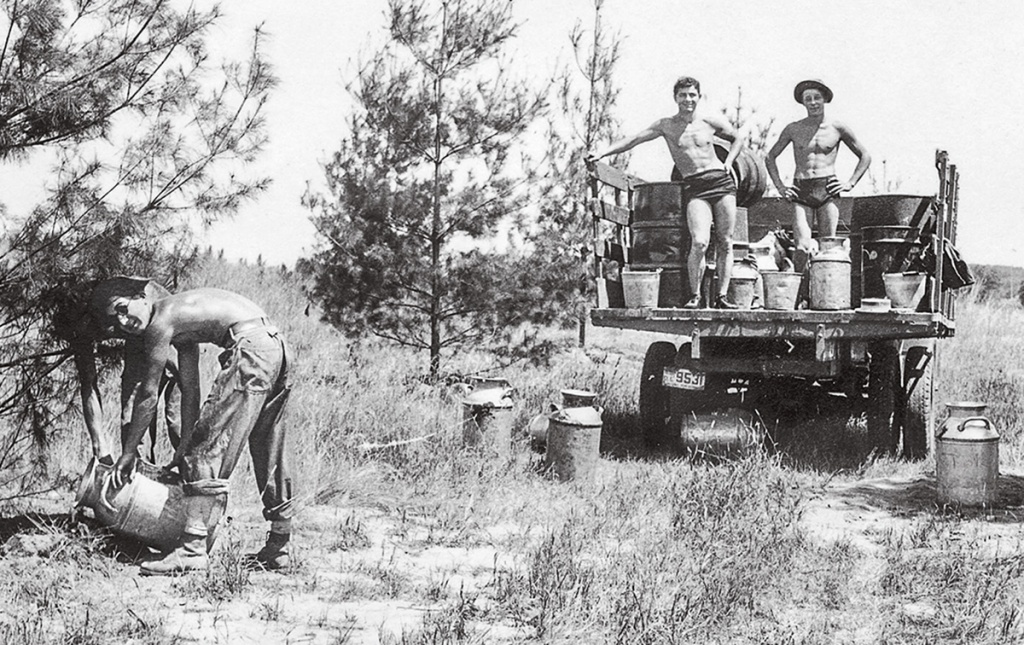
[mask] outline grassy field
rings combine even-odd
[[[716,463],[647,451],[636,437],[639,364],[651,336],[593,330],[587,350],[571,348],[574,333],[565,334],[566,349],[547,367],[516,366],[496,372],[488,355],[468,355],[447,366],[451,373],[503,376],[514,385],[515,448],[509,461],[494,460],[461,445],[461,390],[424,382],[426,358],[370,341],[350,342],[308,314],[300,280],[278,268],[232,265],[211,258],[193,283],[234,289],[263,303],[295,349],[293,395],[286,421],[295,448],[302,509],[298,522],[296,565],[284,575],[245,571],[241,555],[259,546],[265,530],[249,466],[240,466],[209,574],[169,581],[137,577],[138,547],[114,539],[93,525],[69,523],[64,513],[74,497],[71,489],[3,508],[0,536],[0,643],[432,643],[1024,643],[1021,512],[1024,486],[1013,473],[1021,471],[1024,398],[1024,312],[1019,306],[961,300],[956,338],[943,343],[939,401],[983,400],[1000,434],[1005,508],[978,512],[938,509],[933,502],[932,459],[910,464],[869,453],[860,423],[824,428],[811,421],[794,430],[799,446]],[[523,429],[567,387],[597,391],[605,422],[601,462],[593,483],[558,483],[542,475]],[[52,473],[72,478],[86,467],[86,443],[78,420],[68,420],[49,455]]]

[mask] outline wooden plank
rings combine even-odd
[[[592,216],[602,219],[621,225],[626,226],[630,224],[630,210],[625,207],[612,204],[596,198],[592,198],[589,204]]]
[[[590,175],[599,181],[614,188],[627,191],[631,190],[634,185],[642,181],[638,178],[628,174],[603,162],[596,162],[589,167]]]
[[[857,313],[851,310],[833,311],[697,310],[673,309],[596,309],[591,312],[592,323],[598,326],[692,336],[695,330],[703,337],[728,338],[778,338],[815,340],[819,333],[818,325],[823,325],[822,338],[831,340],[886,339],[944,337],[952,335],[955,325],[939,313],[893,312],[882,314]]]

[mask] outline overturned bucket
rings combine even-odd
[[[581,390],[562,390],[563,404],[553,406],[549,415],[546,436],[545,468],[561,481],[589,481],[594,478],[600,455],[600,441],[603,424],[601,408],[595,406],[596,394]]]

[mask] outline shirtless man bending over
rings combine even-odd
[[[602,150],[588,155],[588,164],[605,157],[627,151],[639,144],[663,137],[682,179],[684,195],[687,200],[687,221],[691,242],[687,263],[691,299],[683,306],[696,309],[700,303],[700,287],[706,266],[705,258],[714,221],[717,258],[718,292],[712,304],[719,308],[737,308],[726,297],[729,285],[733,261],[732,240],[736,216],[736,184],[728,170],[742,149],[745,140],[723,116],[698,110],[698,104],[701,97],[700,83],[692,77],[682,77],[674,84],[673,95],[679,110],[672,116],[660,119],[639,133],[616,142]],[[717,158],[713,145],[715,135],[731,143],[725,162]]]
[[[124,359],[138,364],[127,366],[141,375],[123,440],[122,451],[112,471],[111,482],[116,490],[133,477],[138,447],[156,407],[160,380],[172,349],[177,349],[182,394],[182,438],[172,464],[178,468],[183,481],[185,522],[178,547],[160,559],[142,564],[142,575],[179,574],[208,567],[207,538],[225,509],[230,476],[248,443],[257,484],[271,528],[266,545],[255,556],[255,563],[267,569],[280,569],[288,564],[294,494],[285,445],[284,427],[278,421],[290,390],[287,377],[288,349],[281,334],[258,305],[240,295],[219,289],[201,288],[166,296],[149,290],[144,279],[120,276],[97,284],[92,294],[91,307],[104,335],[136,338],[143,350]],[[199,355],[201,344],[219,345],[221,370],[204,402],[200,400]]]
[[[815,216],[820,238],[836,236],[840,209],[834,200],[842,192],[850,191],[867,171],[872,158],[845,123],[825,117],[825,104],[831,102],[834,93],[819,80],[806,80],[796,84],[793,97],[806,108],[807,116],[786,126],[768,153],[765,161],[768,173],[780,194],[794,205],[794,236],[797,249],[803,253],[796,266],[797,270],[801,270],[813,248],[809,219]],[[835,164],[841,141],[859,158],[850,180],[842,183],[835,175]],[[795,161],[794,186],[788,187],[783,184],[776,161],[777,157],[792,143]]]

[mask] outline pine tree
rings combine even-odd
[[[179,11],[167,0],[98,3],[69,0],[23,0],[0,2],[6,29],[0,62],[0,160],[39,163],[52,158],[53,170],[40,178],[42,200],[29,212],[13,214],[0,256],[0,417],[0,421],[20,420],[11,432],[0,432],[0,469],[13,468],[29,433],[42,442],[60,414],[75,402],[69,359],[90,282],[116,273],[134,273],[173,283],[196,251],[188,235],[192,224],[205,223],[235,211],[240,202],[266,187],[266,179],[244,177],[244,165],[258,154],[265,140],[262,108],[276,80],[260,51],[261,35],[257,29],[248,61],[219,64],[212,60],[204,44],[220,15],[217,9]]]
[[[537,323],[556,322],[563,326],[577,325],[579,346],[585,345],[586,321],[592,290],[591,262],[591,218],[585,207],[588,179],[584,158],[600,142],[618,139],[619,122],[612,114],[620,90],[614,84],[613,72],[619,57],[619,38],[605,29],[601,16],[605,0],[594,0],[593,26],[589,31],[578,21],[569,36],[573,51],[575,67],[563,70],[556,87],[558,109],[549,120],[546,187],[535,229],[530,239],[535,249],[530,259],[534,269],[524,273],[524,279],[531,279],[540,298],[531,305]]]
[[[358,108],[349,118],[350,134],[325,168],[328,195],[308,193],[305,198],[324,245],[304,266],[316,274],[313,295],[323,307],[325,319],[352,333],[369,332],[392,341],[429,352],[429,373],[439,375],[443,353],[502,330],[494,303],[503,285],[503,256],[488,250],[499,223],[514,215],[531,174],[512,157],[517,145],[545,104],[524,82],[509,79],[503,54],[517,31],[511,17],[511,3],[498,0],[445,0],[437,4],[414,0],[389,0],[389,41],[363,66],[350,88]]]

